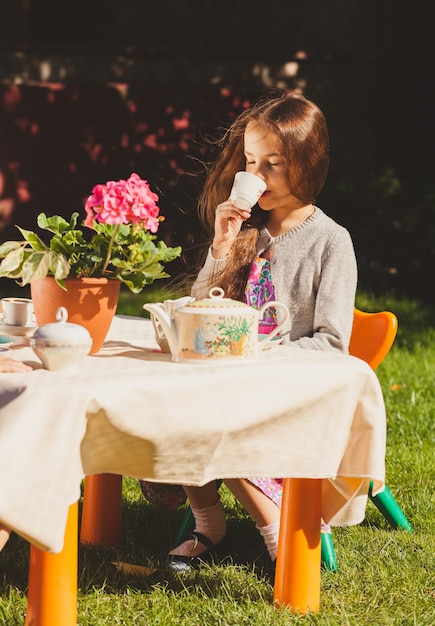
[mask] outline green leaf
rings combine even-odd
[[[143,289],[146,283],[142,274],[135,274],[130,276],[127,278],[123,277],[119,277],[122,283],[126,285],[132,293],[140,293]]]
[[[38,214],[37,223],[40,228],[47,230],[57,235],[60,235],[68,231],[75,229],[79,216],[79,212],[74,212],[71,217],[69,223],[62,217],[57,215],[49,217],[48,218],[45,213]]]
[[[165,262],[169,262],[180,256],[182,252],[182,247],[180,246],[171,248],[167,247],[163,241],[159,241],[158,248],[161,255],[161,260]]]
[[[50,256],[49,266],[49,270],[53,275],[57,281],[65,278],[69,276],[71,268],[70,264],[65,256],[52,253]]]
[[[25,250],[23,246],[19,246],[19,247],[12,250],[3,260],[0,265],[0,277],[11,277],[15,275],[16,271],[20,269],[21,265],[25,259]]]
[[[44,242],[40,239],[38,235],[31,231],[29,231],[20,227],[17,227],[24,239],[24,240],[28,242],[33,249],[38,250],[46,250],[48,249]]]
[[[3,258],[18,248],[22,247],[22,242],[12,241],[6,241],[0,245],[0,258]]]
[[[26,285],[33,281],[41,279],[47,276],[49,268],[49,256],[44,252],[33,252],[22,265],[22,270],[21,275],[22,281],[22,285]]]

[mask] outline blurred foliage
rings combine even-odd
[[[196,200],[202,181],[203,165],[214,157],[213,137],[264,91],[275,86],[301,90],[324,109],[331,135],[331,162],[329,178],[317,204],[350,230],[358,257],[361,289],[434,300],[435,296],[428,285],[435,258],[434,145],[434,125],[427,69],[434,21],[426,18],[423,0],[336,0],[305,3],[272,0],[268,5],[252,0],[247,11],[243,0],[222,1],[138,3],[134,0],[65,0],[5,0],[0,6],[0,241],[17,237],[16,224],[33,230],[38,213],[68,215],[81,207],[94,184],[127,176],[136,170],[159,195],[161,212],[165,217],[159,234],[169,246],[182,245],[184,258],[172,266],[171,276],[185,271],[201,238],[196,215]]]

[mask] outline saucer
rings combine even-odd
[[[0,314],[0,334],[4,335],[13,336],[20,336],[24,337],[33,335],[37,327],[36,323],[30,326],[17,326],[5,324],[3,320],[3,316]]]
[[[268,345],[264,347],[264,350],[268,350],[272,348],[274,345],[276,346],[280,344],[282,340],[281,336],[277,335],[271,339]],[[258,333],[258,338],[259,342],[263,341],[264,340],[268,337],[268,334]]]
[[[14,342],[14,338],[10,336],[4,335],[0,335],[0,352],[3,352],[8,351],[11,346]]]
[[[5,346],[12,343],[14,341],[12,337],[8,335],[0,335],[0,346]]]

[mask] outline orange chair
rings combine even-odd
[[[394,342],[399,324],[397,318],[392,312],[386,311],[371,313],[355,309],[353,325],[349,348],[349,354],[357,357],[367,362],[374,371],[386,356]],[[412,528],[407,519],[397,504],[387,486],[385,486],[383,491],[375,496],[372,495],[373,483],[370,482],[369,497],[379,510],[394,528],[400,528],[412,532]],[[327,533],[322,533],[322,563],[328,570],[336,570],[337,566],[331,535]]]
[[[349,348],[349,353],[367,362],[373,370],[376,370],[388,353],[394,342],[397,333],[398,325],[397,317],[392,313],[388,311],[370,313],[355,309],[353,325]]]
[[[398,326],[398,319],[393,313],[388,311],[369,313],[355,309],[353,328],[348,353],[366,361],[375,371],[388,353],[396,337]],[[395,501],[386,485],[382,492],[375,496],[372,495],[373,484],[371,483],[369,491],[369,497],[394,528],[400,528],[412,532],[412,528],[407,519]]]
[[[112,545],[121,544],[122,477],[109,474],[101,474],[85,478],[85,486],[81,528],[81,543],[93,545],[103,544]],[[355,309],[353,327],[349,349],[350,354],[364,360],[375,370],[388,353],[396,337],[398,325],[397,317],[392,313],[387,311],[372,313],[365,312]],[[372,496],[372,484],[368,496],[394,528],[402,528],[412,532],[411,526],[386,486],[382,493]],[[322,562],[326,569],[336,570],[336,562],[331,533],[321,532]],[[176,544],[180,543],[193,529],[193,516],[188,508],[177,533]]]

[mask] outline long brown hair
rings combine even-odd
[[[266,95],[250,108],[240,114],[217,142],[220,152],[218,157],[208,171],[198,207],[199,217],[208,234],[210,244],[213,236],[215,214],[216,206],[228,199],[236,171],[245,169],[244,136],[247,125],[252,122],[259,128],[275,135],[280,143],[283,160],[286,166],[286,178],[292,194],[304,204],[313,203],[322,189],[327,176],[329,161],[329,139],[325,117],[316,105],[300,94],[292,92],[275,91]],[[227,297],[244,300],[244,292],[250,269],[256,253],[256,243],[266,215],[263,211],[254,209],[251,217],[241,230],[231,251],[231,259],[222,272],[213,278],[213,286],[219,286],[223,288]]]

